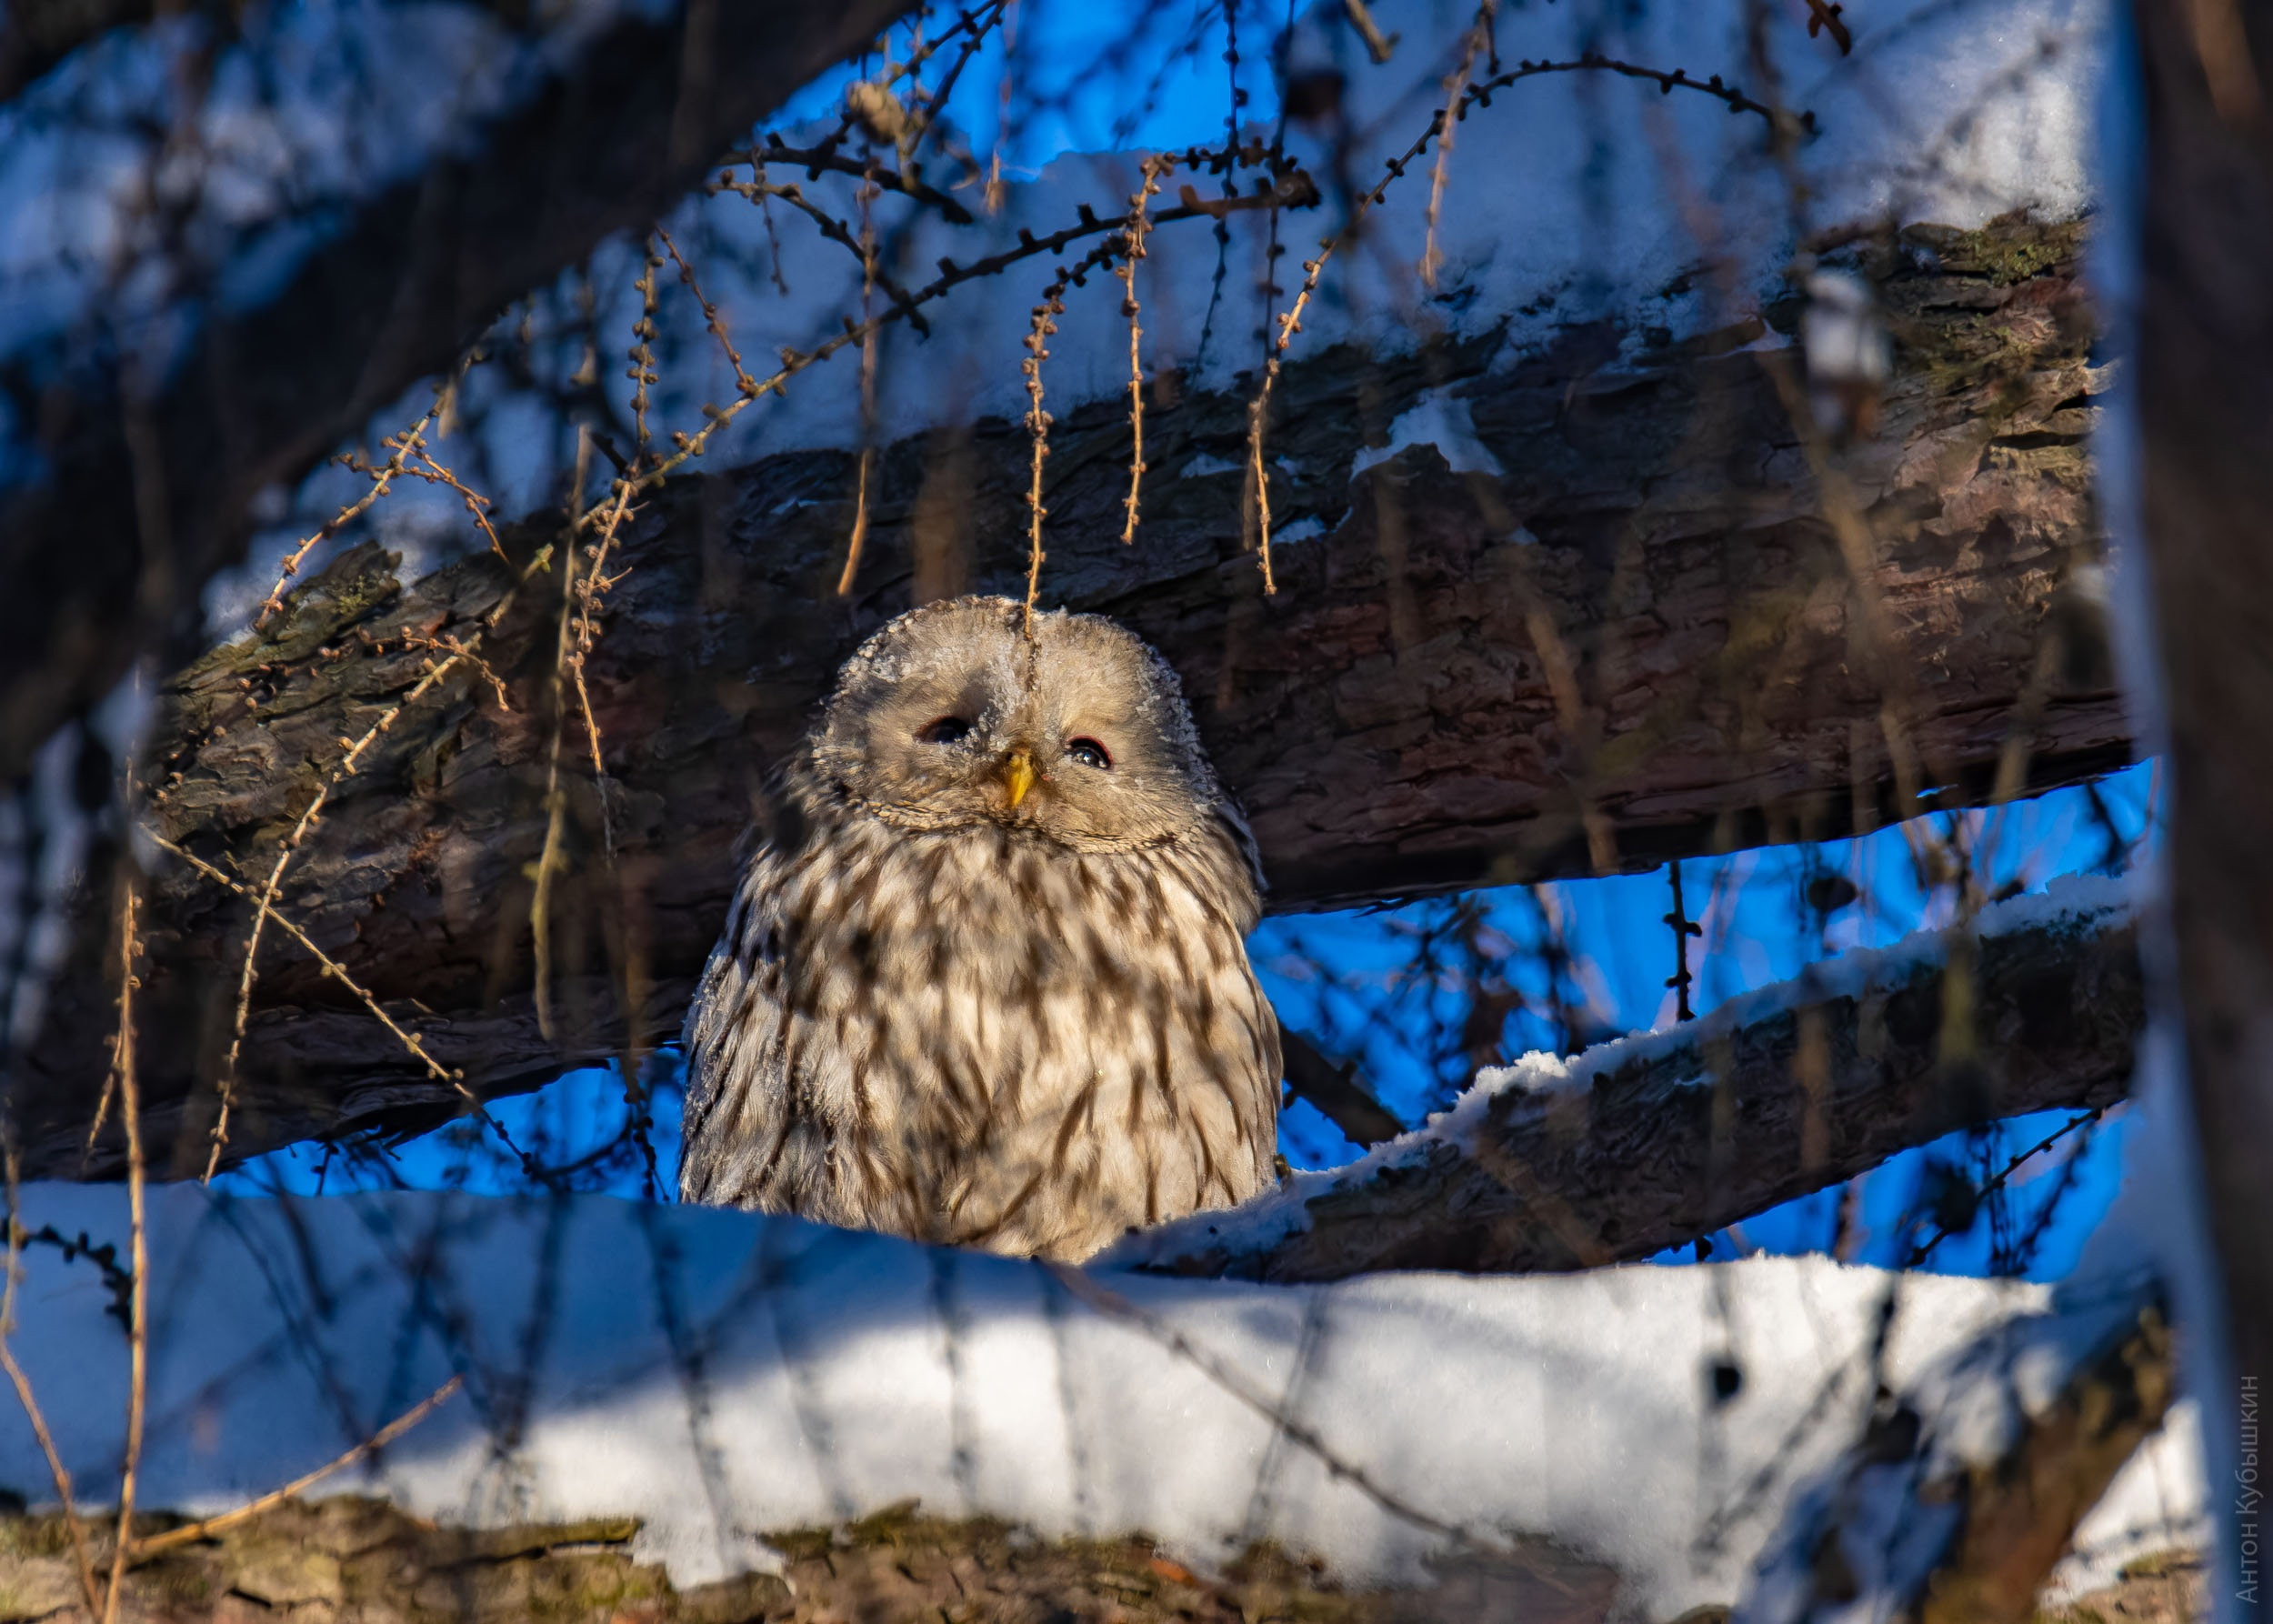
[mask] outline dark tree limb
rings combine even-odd
[[[2042,1319],[2008,1322],[1990,1331],[1950,1390],[1886,1401],[1848,1455],[1829,1494],[1799,1498],[1764,1562],[1780,1569],[1776,1586],[1761,1585],[1747,1615],[1780,1624],[1804,1624],[1847,1616],[1859,1594],[1921,1624],[2021,1624],[2042,1617],[2040,1596],[2081,1523],[2135,1452],[2161,1427],[2178,1390],[2173,1339],[2158,1288],[2144,1281],[2110,1290],[2109,1300]],[[2031,1339],[2049,1340],[2039,1351],[2062,1361],[2068,1372],[2058,1391],[2031,1414],[2023,1408],[2000,1454],[1973,1461],[1936,1459],[1937,1432],[1944,1422],[1966,1425],[1965,1398],[1978,1398],[1979,1384],[2001,1384],[2007,1404],[2027,1405],[2013,1377]]]
[[[1921,1596],[1912,1599],[1922,1624],[2025,1624],[2036,1616],[2038,1598],[2082,1522],[2129,1459],[2162,1425],[2178,1388],[2172,1334],[2158,1300],[2129,1316],[2092,1358],[2079,1363],[2056,1401],[2031,1420],[2001,1459],[1972,1469],[1959,1480],[1927,1485],[1919,1500],[1961,1505],[1959,1526]]]
[[[1368,1147],[1397,1138],[1406,1127],[1385,1108],[1359,1078],[1354,1062],[1337,1066],[1307,1038],[1279,1021],[1279,1037],[1287,1087],[1297,1096],[1309,1101],[1353,1143]]]
[[[496,123],[477,144],[355,206],[271,303],[245,311],[203,300],[202,326],[155,397],[128,404],[113,363],[92,363],[53,376],[33,362],[0,374],[15,424],[35,425],[48,477],[0,496],[0,774],[14,775],[62,720],[104,696],[168,631],[195,636],[202,583],[242,550],[251,499],[272,484],[289,485],[417,380],[443,370],[510,301],[548,283],[614,232],[644,227],[789,93],[863,45],[905,7],[898,0],[856,0],[828,6],[693,0],[666,25],[629,19],[596,33],[527,102]],[[24,30],[53,23],[65,46],[72,41],[65,7],[32,5],[6,38],[34,48]],[[82,21],[127,20],[135,5],[87,5]],[[202,306],[195,286],[184,295],[185,313]],[[688,48],[689,18],[706,35]]]
[[[2135,6],[2145,92],[2147,163],[2138,182],[2144,228],[2137,342],[2147,548],[2168,739],[2170,897],[2176,961],[2156,954],[2158,1007],[2180,1018],[2214,1252],[2205,1267],[2224,1297],[2201,1333],[2226,1338],[2227,1371],[2243,1388],[2203,1394],[2213,1479],[2273,1361],[2273,848],[2267,840],[2267,807],[2273,803],[2273,582],[2267,566],[2266,522],[2273,507],[2273,285],[2261,272],[2273,246],[2273,124],[2265,97],[2273,75],[2273,5],[2248,0],[2205,13],[2170,0],[2142,0]],[[2219,1496],[2225,1543],[2242,1538],[2234,1496]]]
[[[1157,1271],[1289,1282],[1327,1280],[1383,1269],[1429,1268],[1477,1272],[1566,1268],[1642,1258],[1871,1168],[1897,1152],[1995,1118],[2058,1107],[2095,1109],[2124,1097],[2145,1007],[2133,929],[2119,916],[2005,931],[1966,943],[1956,956],[1960,997],[1946,956],[1881,966],[1861,990],[1811,994],[1806,981],[1787,986],[1777,1008],[1732,1025],[1760,995],[1666,1034],[1627,1039],[1590,1052],[1573,1087],[1503,1088],[1455,1136],[1435,1131],[1337,1173],[1297,1180],[1236,1218],[1203,1214],[1129,1239],[1112,1258]]]
[[[1879,437],[1846,459],[1879,550],[1870,586],[1894,647],[1867,647],[1847,571],[1767,367],[1791,356],[1737,347],[1777,331],[1757,321],[1611,365],[1611,336],[1588,330],[1497,365],[1487,345],[1387,357],[1327,351],[1287,369],[1272,444],[1280,593],[1267,600],[1242,536],[1241,483],[1247,394],[1177,394],[1169,378],[1147,419],[1146,521],[1132,547],[1119,542],[1129,442],[1124,402],[1069,409],[1053,428],[1046,599],[1121,617],[1177,665],[1214,758],[1253,817],[1277,908],[1315,907],[1846,832],[1922,809],[2107,770],[2128,757],[2128,728],[2077,574],[2098,556],[2083,445],[2100,384],[2076,300],[2077,227],[2008,222],[1975,234],[1918,228],[1877,267],[1904,340]],[[911,602],[969,587],[1022,590],[1027,440],[1013,424],[904,440],[878,453],[858,595],[836,597],[860,460],[851,451],[805,451],[665,486],[626,526],[588,679],[608,781],[596,790],[580,716],[565,728],[565,823],[547,898],[556,1035],[541,1036],[531,997],[534,874],[546,848],[559,599],[551,516],[506,528],[505,546],[406,584],[375,546],[347,554],[259,634],[207,656],[168,687],[150,777],[159,832],[248,881],[267,875],[283,840],[358,738],[457,643],[477,640],[486,671],[456,664],[360,759],[290,865],[282,905],[353,978],[480,1094],[534,1085],[566,1066],[646,1051],[670,1035],[720,925],[763,780],[855,642]],[[272,930],[251,1009],[234,1153],[456,1105],[456,1095],[376,1028],[359,997]],[[152,897],[145,1095],[161,1143],[187,1129],[176,1167],[201,1168],[251,908],[186,866],[162,862]],[[101,920],[90,915],[16,1081],[30,1171],[75,1171],[102,1065]],[[1463,404],[1504,475],[1457,474],[1427,445],[1353,474],[1354,456],[1433,389]],[[1898,727],[1877,670],[1919,672]]]

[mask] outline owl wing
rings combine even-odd
[[[777,993],[780,949],[775,927],[782,853],[769,843],[760,847],[746,868],[727,920],[689,1008],[682,1037],[686,1065],[680,1190],[681,1200],[740,1204],[754,1184],[752,1175],[770,1161],[778,1146],[753,1146],[736,1124],[751,1111],[754,1094],[781,1092],[768,1088],[786,1018]],[[782,1100],[769,1100],[776,1108],[765,1114],[776,1136],[787,1130]]]

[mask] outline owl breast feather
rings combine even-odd
[[[1253,880],[1232,834],[1107,853],[1071,851],[1035,833],[990,826],[914,832],[856,815],[809,827],[795,853],[766,849],[754,859],[689,1015],[682,1198],[756,1208],[1010,1253],[1083,1258],[1134,1227],[1243,1201],[1271,1178],[1279,1071],[1276,1021],[1247,962],[1241,934],[1257,912]]]

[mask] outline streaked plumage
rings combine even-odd
[[[750,864],[689,1016],[683,1198],[759,1208],[1007,1252],[1078,1259],[1136,1226],[1240,1201],[1270,1180],[1280,1071],[1276,1020],[1244,954],[1259,888],[1251,837],[1202,754],[1173,672],[1137,637],[1101,617],[1039,614],[1029,643],[1017,604],[978,596],[927,606],[887,625],[856,653],[776,787],[774,826]]]

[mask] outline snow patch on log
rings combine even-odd
[[[1044,1267],[736,1212],[642,1206],[598,1198],[497,1199],[422,1192],[297,1201],[225,1200],[184,1184],[153,1193],[151,1413],[142,1503],[196,1515],[229,1509],[333,1458],[458,1374],[466,1388],[365,1469],[342,1471],[325,1489],[379,1493],[411,1514],[474,1526],[627,1515],[642,1519],[641,1549],[685,1587],[762,1561],[766,1531],[833,1523],[916,1497],[934,1516],[994,1515],[1048,1535],[1146,1530],[1194,1567],[1217,1566],[1261,1539],[1323,1558],[1346,1583],[1416,1583],[1458,1549],[1539,1539],[1621,1575],[1617,1611],[1662,1618],[1736,1598],[1797,1486],[1833,1470],[1867,1425],[1879,1384],[1906,1390],[1964,1350],[2000,1337],[2060,1342],[2043,1287],[1886,1273],[1807,1258],[1533,1278],[1387,1275],[1307,1289],[1093,1273],[1073,1289]],[[100,1271],[38,1243],[25,1248],[15,1343],[86,1504],[115,1494],[127,1345]],[[126,1239],[125,1196],[116,1188],[35,1184],[22,1190],[22,1221],[101,1244]],[[0,1413],[0,1484],[47,1499],[47,1475],[21,1412]],[[1305,1446],[1169,1342],[1185,1338],[1316,1439]]]
[[[1447,386],[1429,390],[1394,420],[1384,446],[1360,448],[1353,461],[1349,476],[1352,479],[1368,468],[1397,456],[1408,446],[1424,444],[1436,449],[1454,473],[1476,472],[1499,478],[1506,471],[1498,459],[1479,440],[1467,404]]]

